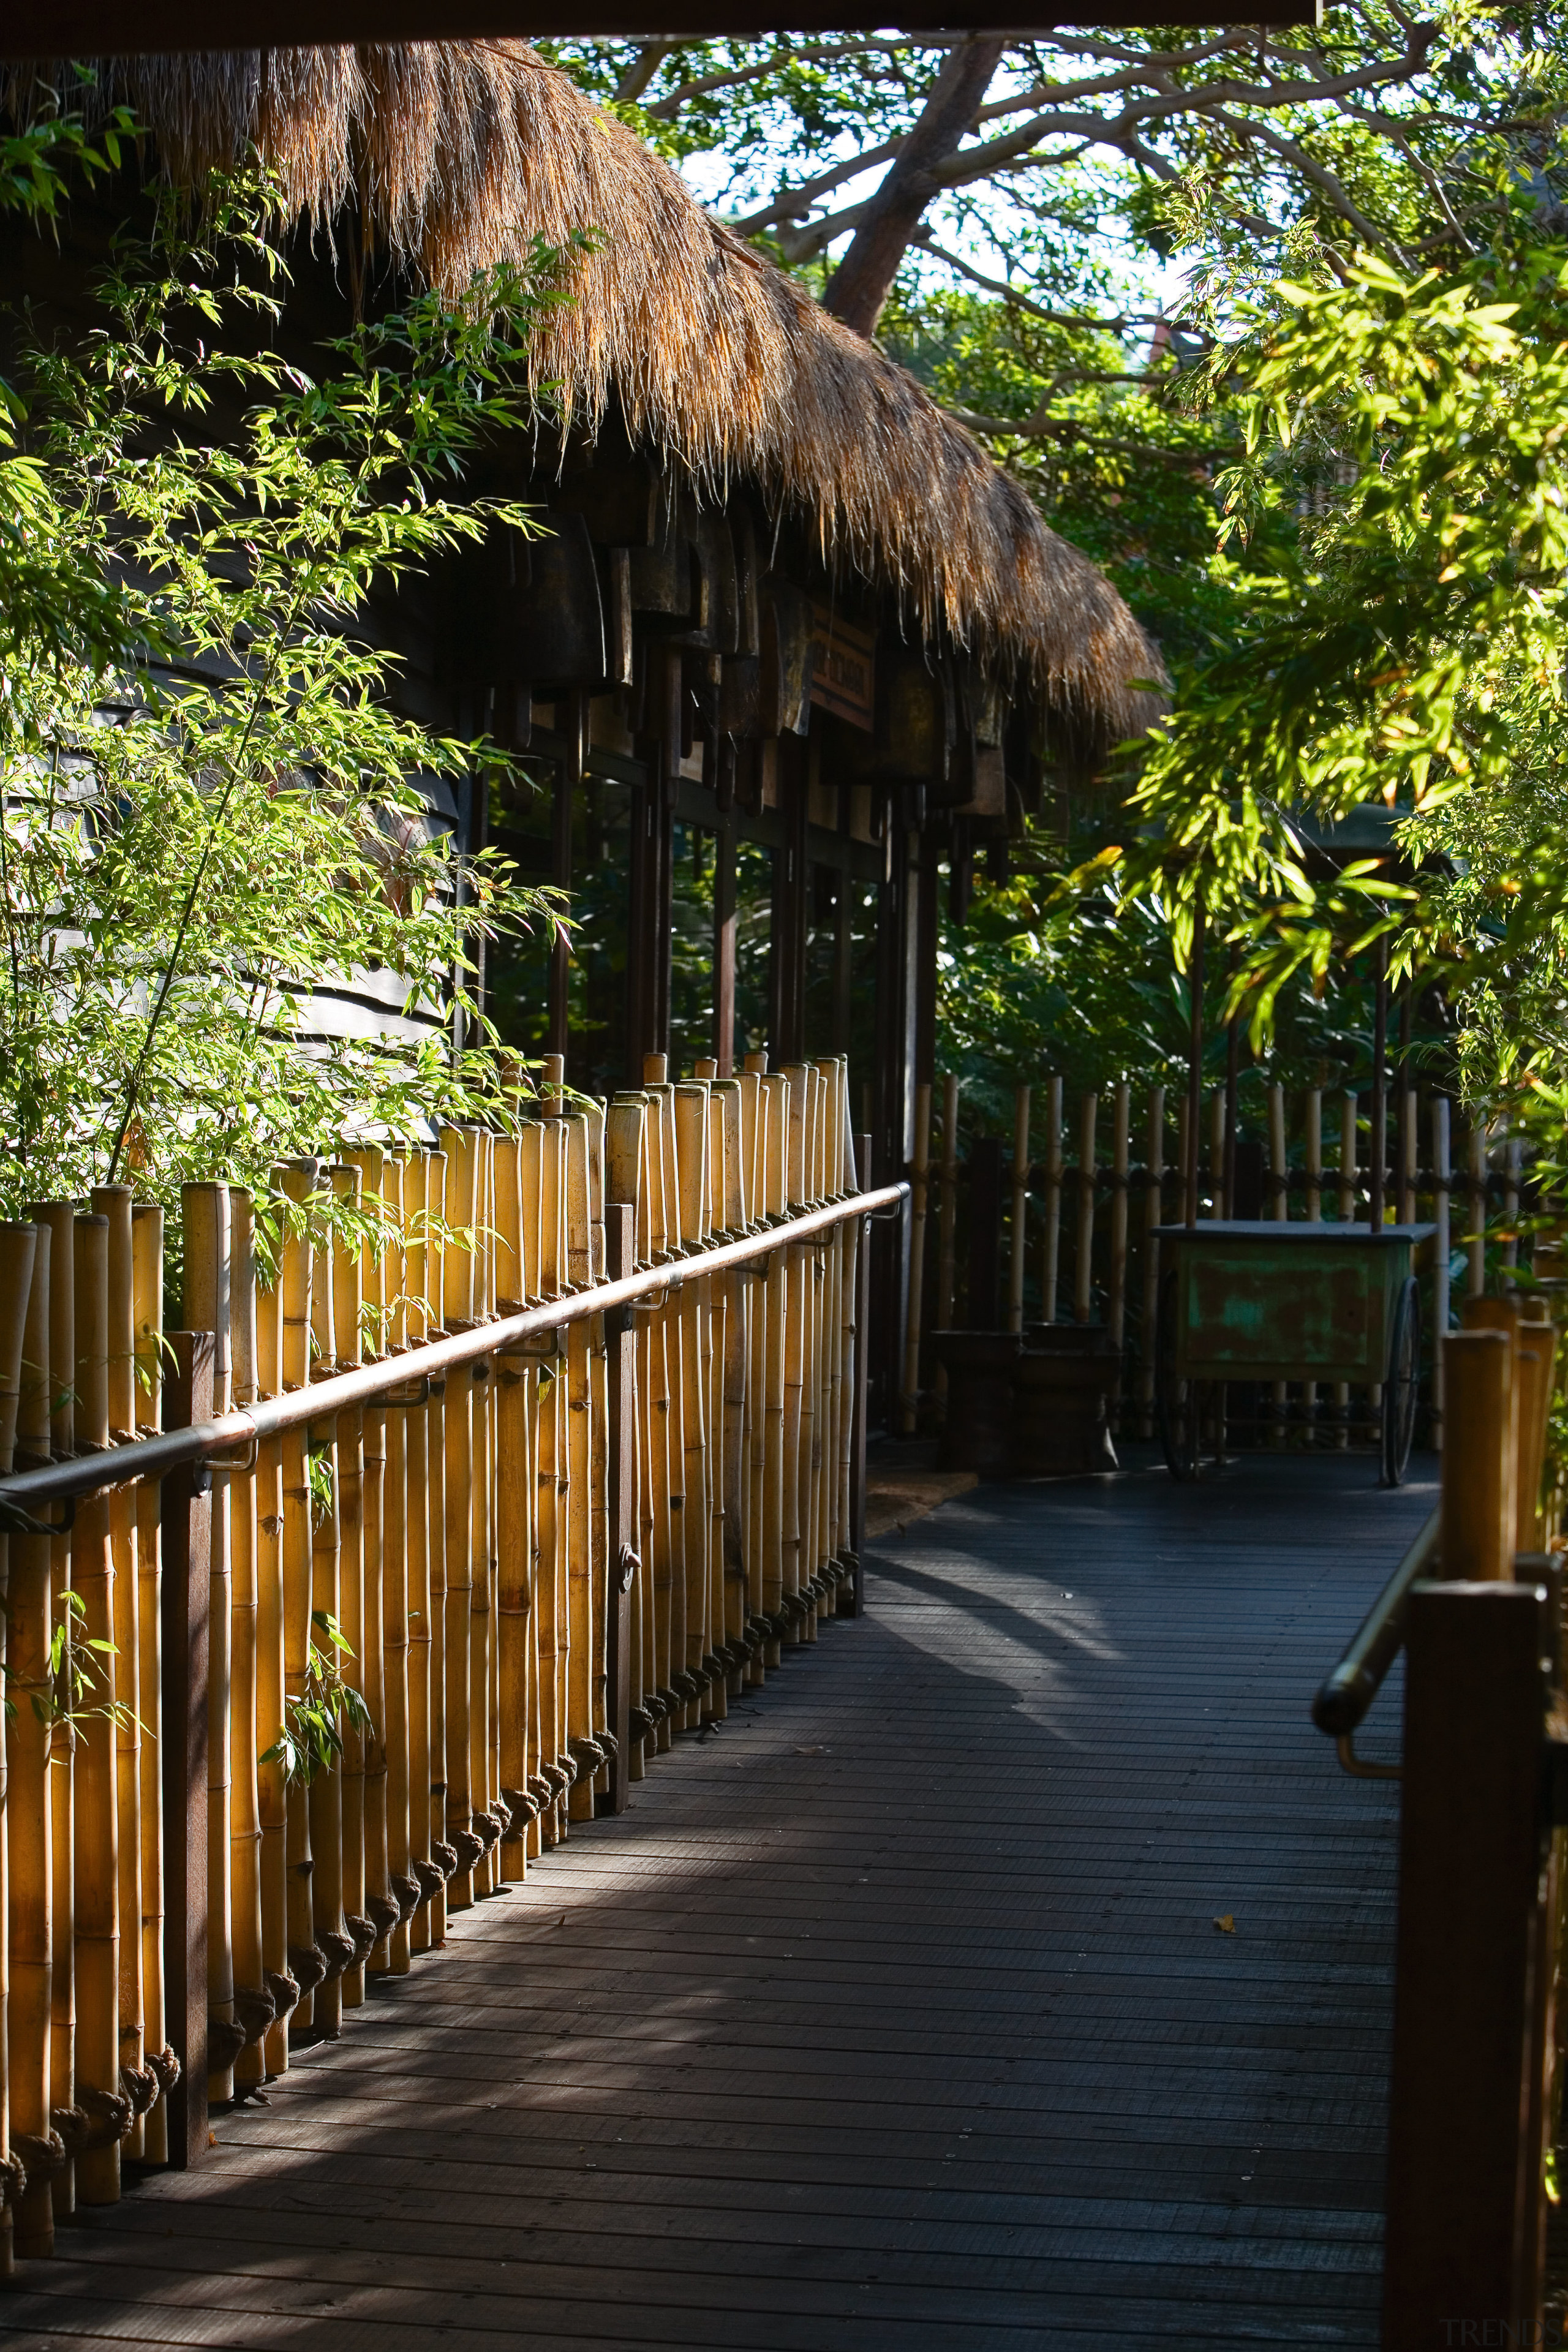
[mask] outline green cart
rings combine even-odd
[[[1205,1459],[1223,1460],[1226,1427],[1247,1416],[1230,1408],[1232,1384],[1348,1386],[1379,1392],[1363,1405],[1347,1407],[1328,1424],[1336,1440],[1348,1427],[1379,1444],[1384,1484],[1402,1484],[1413,1437],[1421,1353],[1420,1301],[1414,1268],[1420,1248],[1436,1230],[1432,1224],[1382,1225],[1220,1220],[1156,1228],[1162,1259],[1155,1349],[1157,1423],[1168,1467],[1178,1480],[1198,1477]],[[1275,1396],[1261,1402],[1250,1418],[1276,1431],[1304,1421],[1309,1407]]]

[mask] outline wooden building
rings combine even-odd
[[[595,1003],[575,1028],[567,957],[523,975],[491,972],[492,1005],[522,1042],[565,1053],[568,1081],[604,1087],[640,1078],[647,1053],[710,1054],[724,1076],[741,1043],[783,1058],[847,1050],[856,1120],[872,1134],[875,1181],[902,1172],[912,1147],[915,1086],[931,1072],[939,876],[961,907],[976,858],[997,862],[1052,769],[1081,768],[1149,720],[1160,656],[1096,567],[1049,530],[1022,492],[910,377],[703,210],[674,173],[523,44],[476,41],[100,60],[94,103],[127,103],[153,134],[142,162],[184,185],[255,151],[281,184],[293,227],[283,347],[307,347],[416,280],[459,294],[478,269],[591,233],[536,341],[533,366],[559,409],[487,485],[539,503],[552,535],[527,544],[509,534],[378,612],[413,712],[526,753],[539,789],[522,809],[501,807],[478,780],[435,809],[472,846],[496,827],[530,877],[597,892]],[[323,1027],[373,1026],[407,1017],[375,984],[321,992]],[[13,237],[6,278],[34,294],[59,284],[60,256],[31,233]],[[675,923],[677,853],[702,861],[705,940]],[[763,972],[744,1019],[736,1011],[738,873]],[[672,1024],[672,963],[680,948],[688,1017]],[[698,1038],[690,1017],[691,971],[706,1002]],[[13,105],[33,104],[26,68],[13,82]],[[90,199],[101,223],[123,190]]]

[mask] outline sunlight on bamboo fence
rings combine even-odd
[[[598,1103],[567,1095],[557,1062],[508,1132],[446,1126],[426,1149],[359,1148],[278,1168],[267,1202],[216,1181],[184,1187],[178,1236],[183,1333],[163,1333],[164,1219],[120,1186],[0,1225],[0,1468],[9,1719],[4,1747],[5,2257],[49,2253],[57,2219],[119,2197],[121,2161],[197,2161],[211,2105],[249,2094],[442,1940],[447,1925],[625,1797],[680,1730],[697,1730],[858,1601],[858,1529],[863,1489],[866,1215],[900,1194],[858,1195],[843,1058],[769,1067],[755,1055],[739,1076],[674,1079],[651,1057],[641,1087]],[[205,1466],[174,1432],[229,1414],[222,1452]]]

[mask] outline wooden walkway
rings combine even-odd
[[[256,2106],[221,2119],[206,2171],[150,2179],[73,2229],[0,2300],[0,2339],[58,2352],[130,2344],[395,2352],[692,2346],[750,2352],[965,2352],[1374,2344],[1394,1803],[1387,1787],[1347,1780],[1306,1717],[1310,1692],[1434,1497],[1428,1486],[1382,1496],[1363,1459],[1242,1466],[1216,1488],[1174,1489],[1162,1473],[971,1493],[875,1551],[868,1619],[834,1625],[701,1742],[681,1741],[620,1821],[594,1824],[510,1894],[460,1917],[448,1948],[374,2000]]]

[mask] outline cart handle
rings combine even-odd
[[[1432,1571],[1438,1550],[1439,1512],[1436,1507],[1407,1549],[1347,1648],[1317,1693],[1310,1710],[1315,1726],[1340,1743],[1341,1759],[1350,1770],[1384,1777],[1390,1768],[1368,1768],[1355,1760],[1351,1738],[1363,1719],[1404,1641],[1409,1592],[1413,1584]]]

